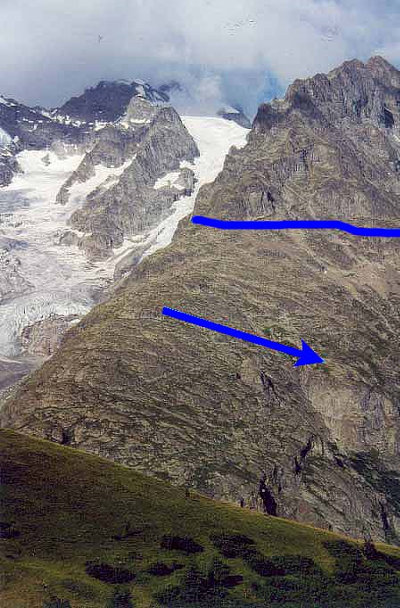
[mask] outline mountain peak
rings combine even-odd
[[[87,122],[94,122],[97,120],[111,122],[121,117],[126,111],[130,100],[135,96],[139,96],[147,100],[152,103],[165,103],[169,101],[169,97],[166,92],[160,91],[140,79],[129,82],[121,80],[109,81],[105,80],[101,80],[96,86],[88,88],[79,96],[73,97],[70,99],[58,109],[58,114],[67,116]]]
[[[400,72],[393,66],[381,57],[373,57],[366,64],[356,59],[348,61],[326,74],[319,73],[307,79],[298,79],[288,87],[284,100],[275,100],[269,104],[263,104],[258,111],[255,121],[257,128],[266,129],[281,121],[293,111],[298,111],[323,123],[338,127],[343,121],[360,123],[367,121],[379,127],[391,128],[400,123],[398,100],[400,93]]]

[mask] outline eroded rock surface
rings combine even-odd
[[[139,264],[110,300],[100,305],[68,333],[59,352],[22,385],[2,409],[3,425],[60,442],[66,432],[75,446],[224,499],[252,501],[259,480],[265,470],[279,514],[360,536],[367,531],[377,539],[400,542],[400,382],[398,370],[400,323],[399,245],[396,239],[359,238],[337,232],[216,231],[183,220],[170,247]],[[365,64],[350,61],[327,75],[293,83],[284,100],[260,107],[247,146],[240,150],[232,149],[217,180],[200,191],[194,213],[226,219],[336,218],[367,226],[399,226],[399,72],[378,57]],[[294,368],[292,358],[161,316],[164,305],[293,345],[303,339],[327,360],[324,365]]]
[[[73,214],[70,221],[71,226],[86,234],[82,241],[82,245],[90,255],[108,257],[112,248],[121,246],[125,236],[133,236],[155,227],[170,213],[171,206],[180,196],[190,194],[190,186],[183,189],[169,188],[154,189],[154,184],[158,178],[172,171],[178,170],[182,161],[192,161],[199,154],[196,144],[184,126],[175,110],[171,107],[156,108],[140,98],[132,103],[124,120],[128,122],[127,130],[117,125],[104,130],[93,149],[86,155],[77,171],[71,176],[58,195],[59,202],[64,202],[70,187],[77,181],[86,181],[94,174],[96,165],[100,163],[107,166],[121,166],[127,159],[131,159],[117,179],[106,182],[87,195],[84,205]],[[182,179],[189,173],[192,177],[193,186],[193,172],[185,167]]]

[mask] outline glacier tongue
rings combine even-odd
[[[23,328],[54,315],[63,317],[73,315],[79,317],[87,313],[96,301],[98,291],[111,281],[113,274],[113,264],[89,263],[84,253],[76,246],[59,245],[60,236],[65,232],[70,215],[82,204],[84,197],[88,192],[87,187],[77,187],[69,203],[64,206],[55,203],[57,193],[67,178],[78,166],[84,156],[76,155],[60,159],[54,152],[38,151],[24,151],[17,156],[23,173],[16,176],[10,185],[0,190],[0,235],[4,236],[0,243],[0,251],[5,252],[0,258],[0,271],[11,283],[12,293],[4,293],[8,290],[3,285],[3,299],[0,292],[0,353],[5,356],[17,356],[20,351],[19,339]],[[104,182],[116,170],[100,168],[92,186]],[[12,269],[7,274],[1,263]],[[13,242],[22,242],[23,246],[12,246]]]

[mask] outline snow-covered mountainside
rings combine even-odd
[[[118,276],[127,268],[170,242],[180,219],[191,212],[200,186],[213,180],[222,168],[225,157],[232,145],[239,147],[244,146],[248,130],[221,118],[185,117],[183,123],[197,145],[200,155],[192,162],[185,160],[179,162],[175,171],[168,171],[152,181],[151,188],[159,196],[174,191],[174,202],[152,227],[124,237],[119,246],[108,249],[109,257],[101,259],[88,259],[85,250],[78,242],[83,233],[69,225],[71,216],[83,208],[89,194],[108,190],[118,182],[135,160],[133,153],[123,158],[118,166],[95,165],[92,173],[74,181],[63,204],[56,204],[56,198],[62,186],[76,173],[86,155],[81,152],[67,155],[45,150],[25,150],[16,155],[21,172],[15,176],[11,184],[0,190],[0,356],[20,359],[24,354],[46,356],[55,350],[65,329],[88,312],[106,286],[112,282],[116,267]],[[186,191],[185,171],[194,172],[194,187]]]
[[[195,159],[193,168],[197,181],[191,195],[179,199],[173,206],[174,212],[162,222],[146,238],[146,242],[151,244],[145,251],[144,257],[169,244],[180,220],[192,211],[198,191],[203,184],[212,182],[222,169],[225,158],[231,146],[241,147],[245,146],[248,130],[233,122],[229,122],[221,118],[215,117],[195,117],[190,116],[182,118],[184,124],[195,140],[200,151],[200,156]],[[164,187],[174,180],[175,173],[165,175],[159,187]],[[184,160],[180,167],[189,166]]]
[[[9,184],[18,168],[15,162],[10,162],[10,157],[25,149],[45,149],[63,142],[64,145],[85,147],[91,142],[96,131],[114,122],[123,116],[132,98],[140,98],[154,105],[164,105],[170,100],[167,93],[156,89],[142,80],[136,80],[130,83],[123,81],[100,81],[96,87],[86,89],[82,95],[73,97],[60,107],[50,110],[37,106],[32,108],[10,97],[0,95],[0,186]],[[6,149],[7,155],[3,154]]]

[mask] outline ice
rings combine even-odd
[[[200,156],[196,158],[193,164],[186,161],[181,162],[181,168],[188,167],[194,171],[197,180],[193,193],[189,196],[182,197],[172,205],[172,213],[155,228],[146,235],[141,245],[147,247],[142,259],[165,247],[170,244],[179,222],[193,211],[195,200],[199,190],[202,185],[213,181],[222,170],[225,158],[231,146],[242,147],[246,144],[249,131],[236,123],[217,117],[191,117],[182,117],[182,121],[194,139],[200,151]],[[168,176],[163,177],[155,183],[158,184]]]
[[[119,167],[111,169],[97,164],[95,176],[84,182],[74,184],[70,189],[70,196],[66,205],[55,204],[55,198],[61,186],[81,162],[83,156],[78,154],[61,158],[51,151],[23,151],[18,156],[18,161],[24,173],[16,175],[12,183],[0,190],[0,234],[7,239],[22,241],[28,246],[13,249],[7,253],[15,262],[16,271],[31,285],[25,293],[14,293],[12,300],[0,302],[0,355],[4,357],[18,356],[20,351],[18,339],[24,327],[53,315],[76,315],[80,317],[87,313],[95,303],[97,291],[108,285],[112,280],[116,263],[129,256],[138,247],[146,249],[143,258],[168,245],[171,241],[180,220],[192,212],[198,191],[203,184],[213,181],[221,170],[227,153],[232,145],[239,147],[245,146],[248,130],[236,124],[217,117],[183,117],[183,122],[197,143],[201,155],[193,163],[183,162],[180,167],[188,166],[194,171],[197,181],[192,195],[183,197],[174,203],[171,214],[154,229],[146,233],[125,239],[121,247],[117,248],[109,259],[100,263],[90,263],[82,250],[75,246],[58,245],[60,237],[68,227],[68,219],[74,211],[82,205],[88,193],[98,186],[106,188],[113,184],[131,162],[132,158]],[[157,183],[157,187],[173,179],[178,173],[164,175]]]
[[[16,176],[10,185],[0,190],[0,234],[8,239],[23,240],[28,246],[10,252],[21,276],[31,284],[29,291],[21,294],[15,293],[13,299],[0,303],[0,354],[7,356],[16,356],[20,353],[18,339],[24,327],[53,315],[77,315],[81,317],[89,311],[95,302],[96,292],[111,282],[115,265],[111,259],[106,263],[90,264],[83,251],[75,246],[59,245],[60,236],[66,231],[69,217],[83,202],[86,195],[101,183],[107,188],[112,180],[117,178],[133,160],[131,159],[118,168],[97,167],[95,176],[83,183],[75,184],[71,189],[71,197],[66,205],[55,204],[55,199],[60,187],[81,162],[83,155],[75,155],[60,159],[55,153],[43,151],[22,151],[18,156],[18,161],[24,173]],[[46,155],[49,163],[42,161]]]
[[[160,178],[155,182],[154,187],[155,189],[159,189],[165,187],[169,187],[173,186],[178,189],[182,189],[184,187],[182,186],[176,185],[174,182],[179,179],[180,175],[180,171],[174,171],[176,172],[171,172]]]
[[[0,147],[4,147],[8,145],[12,140],[11,136],[4,130],[0,127]]]

